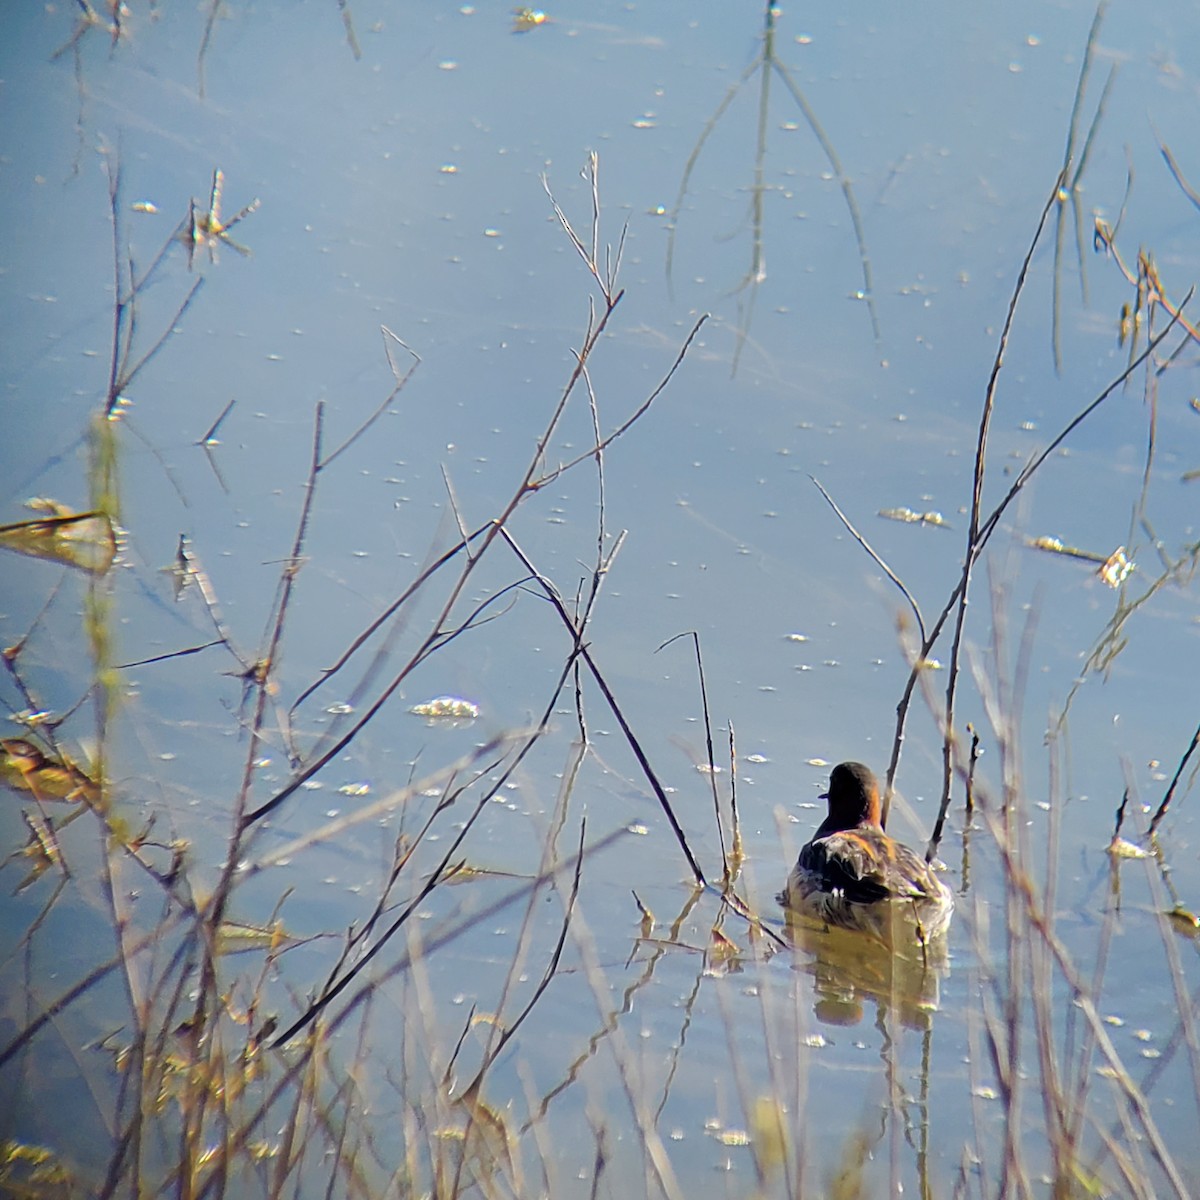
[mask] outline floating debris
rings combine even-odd
[[[1114,837],[1107,849],[1108,853],[1114,858],[1141,859],[1148,857],[1149,852],[1124,838]]]
[[[1027,540],[1027,544],[1032,548],[1088,562],[1099,564],[1098,575],[1108,586],[1115,588],[1125,581],[1136,568],[1135,563],[1127,558],[1125,546],[1120,546],[1108,556],[1064,544],[1060,539],[1051,537],[1038,537]]]
[[[1088,551],[1066,545],[1061,539],[1048,536],[1040,536],[1033,538],[1026,539],[1027,545],[1033,548],[1047,552],[1081,559],[1087,561],[1104,562],[1103,557]]]
[[[1101,566],[1098,573],[1103,582],[1114,589],[1120,586],[1135,569],[1135,564],[1125,556],[1125,546],[1120,546]]]
[[[1167,911],[1165,915],[1176,931],[1192,938],[1200,938],[1200,918],[1188,910],[1178,905],[1174,908]]]
[[[705,956],[704,976],[712,978],[722,977],[739,970],[740,947],[719,929],[714,928],[711,932],[708,949]]]
[[[922,524],[937,527],[952,528],[941,513],[934,511],[919,513],[906,507],[881,509],[877,515],[884,518],[910,524]]]
[[[210,261],[215,263],[218,246],[222,244],[230,247],[243,257],[250,257],[251,251],[228,235],[230,230],[260,207],[260,200],[256,198],[228,221],[223,221],[221,215],[224,180],[223,170],[216,168],[213,173],[208,209],[202,210],[194,199],[190,202],[187,221],[181,237],[187,247],[189,271],[193,267],[196,249],[200,247],[207,249]]]
[[[526,7],[518,7],[513,9],[513,19],[512,32],[516,34],[526,33],[546,23],[548,19],[547,15],[544,11]]]
[[[56,713],[52,710],[33,710],[26,708],[13,713],[11,719],[30,729],[47,724],[54,724]]]
[[[726,935],[718,929],[714,928],[710,931],[710,948],[719,955],[728,956],[739,953],[739,947]]]
[[[645,939],[650,937],[653,932],[655,924],[655,919],[652,912],[643,903],[634,890],[632,893],[638,908],[641,915],[640,926],[640,936]]]
[[[423,703],[412,706],[409,711],[414,714],[430,720],[475,720],[480,714],[479,705],[465,699],[445,694]]]
[[[482,879],[515,879],[530,878],[530,876],[504,870],[475,866],[464,860],[450,865],[440,874],[439,883],[454,885],[476,881]]]
[[[224,920],[217,931],[216,948],[217,954],[231,954],[266,947],[273,952],[294,940],[280,920],[274,920],[268,926],[230,920]]]
[[[713,1135],[720,1144],[729,1147],[746,1147],[752,1143],[748,1132],[741,1130],[724,1130]]]
[[[98,576],[105,575],[113,563],[117,550],[116,536],[110,518],[102,511],[76,512],[52,500],[36,497],[26,502],[26,507],[43,515],[35,519],[0,526],[0,546],[15,552],[68,565]]]

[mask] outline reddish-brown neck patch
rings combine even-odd
[[[817,839],[833,833],[865,827],[881,828],[881,810],[878,781],[871,770],[861,763],[850,762],[840,764],[833,769],[830,776],[830,787],[826,797],[828,804],[828,815],[816,834]]]

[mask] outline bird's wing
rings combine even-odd
[[[800,854],[799,867],[822,880],[825,890],[841,892],[848,901],[856,903],[871,903],[888,898],[892,893],[888,885],[887,861],[881,854],[878,839],[866,836],[852,829],[828,835],[805,846]]]

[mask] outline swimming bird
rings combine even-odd
[[[785,906],[827,924],[870,932],[893,939],[900,933],[906,940],[928,942],[946,931],[954,908],[953,895],[921,855],[887,835],[882,828],[878,780],[870,769],[859,762],[846,762],[832,768],[828,793],[821,797],[828,801],[828,816],[801,852],[780,900]]]

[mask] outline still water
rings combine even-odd
[[[395,857],[415,847],[366,942],[379,986],[329,1038],[322,1135],[288,1186],[318,1195],[338,1123],[368,1145],[350,1173],[363,1194],[420,1192],[493,1031],[515,1020],[552,960],[558,972],[488,1071],[472,1112],[506,1147],[466,1154],[485,1193],[614,1194],[816,1193],[860,1172],[863,1191],[1003,1192],[1020,1172],[1040,1194],[1048,1167],[1036,1000],[1051,1061],[1088,1082],[1080,1169],[1129,1183],[1098,1147],[1111,1128],[1151,1193],[1197,1179],[1196,929],[1162,911],[1200,907],[1194,758],[1159,829],[1165,871],[1105,854],[1127,788],[1126,838],[1138,842],[1193,738],[1200,629],[1194,580],[1200,435],[1193,342],[1157,374],[1138,371],[1070,435],[1007,510],[972,579],[955,729],[980,732],[982,791],[1015,784],[1010,836],[1050,913],[1058,962],[1038,974],[1038,927],[1016,920],[992,807],[965,821],[960,783],[939,853],[959,906],[946,948],[914,964],[786,929],[774,896],[819,819],[830,764],[852,758],[886,770],[908,667],[898,625],[910,606],[814,487],[816,478],[933,622],[963,571],[979,419],[1013,287],[1063,163],[1094,10],[1086,3],[774,11],[769,34],[756,7],[598,3],[515,17],[506,6],[276,3],[159,7],[25,7],[6,16],[0,156],[4,523],[36,495],[82,511],[96,503],[95,417],[110,387],[115,303],[138,280],[130,363],[156,350],[122,392],[114,442],[121,554],[106,581],[9,553],[0,572],[4,645],[24,645],[4,683],[12,737],[45,711],[77,762],[106,760],[113,829],[143,830],[156,880],[86,811],[61,831],[60,859],[29,880],[29,809],[58,823],[65,809],[6,792],[1,1042],[13,1045],[0,1131],[58,1154],[86,1191],[99,1190],[126,1124],[130,1006],[181,978],[178,878],[199,905],[219,882],[249,754],[254,810],[329,757],[250,832],[228,918],[286,932],[286,953],[250,943],[219,959],[243,1039],[268,1013],[290,1026],[380,903]],[[990,512],[1029,461],[1129,366],[1141,247],[1174,305],[1200,273],[1200,212],[1171,170],[1200,187],[1200,17],[1192,5],[1118,3],[1105,12],[1092,47],[1065,186],[1033,255],[996,389],[982,507]],[[889,832],[923,849],[937,813],[950,626],[913,701]],[[702,651],[720,803],[728,814],[732,723],[744,862],[737,889],[768,934],[692,890],[692,872],[649,776],[661,786],[707,879],[722,863],[694,650]],[[456,591],[463,550],[343,670],[294,703],[437,558],[502,515],[505,524]],[[117,953],[114,912],[146,931],[179,920],[28,1035],[49,1005]],[[586,671],[556,692],[598,561],[618,547],[585,628],[588,651],[621,716]],[[554,959],[571,872],[527,898],[530,879],[574,850],[586,812],[586,858],[561,959]],[[1107,586],[1093,561],[1029,548],[1037,536],[1137,564],[1120,588]],[[260,718],[253,686],[285,579],[294,583]],[[582,258],[593,248],[614,306],[559,419],[550,424],[606,300]],[[474,719],[429,719],[410,710],[442,696],[477,706]],[[455,882],[423,890],[468,819]],[[318,405],[325,456],[378,417],[310,483]],[[246,1135],[278,1164],[279,1109]],[[166,1136],[144,1154],[146,1179],[173,1178]],[[263,1100],[293,1052],[264,1050]],[[1018,1030],[1016,1084],[991,1048]],[[1170,319],[1161,304],[1137,329],[1136,354]],[[100,625],[109,710],[92,687]],[[511,753],[548,712],[547,730],[518,764]],[[1155,1131],[1121,1122],[1136,1092]],[[646,407],[595,464],[588,451]],[[283,571],[310,497],[297,571]],[[414,920],[379,938],[415,897]],[[582,709],[590,749],[575,772]],[[350,1063],[356,1090],[331,1099]],[[239,1166],[239,1190],[269,1178]]]

